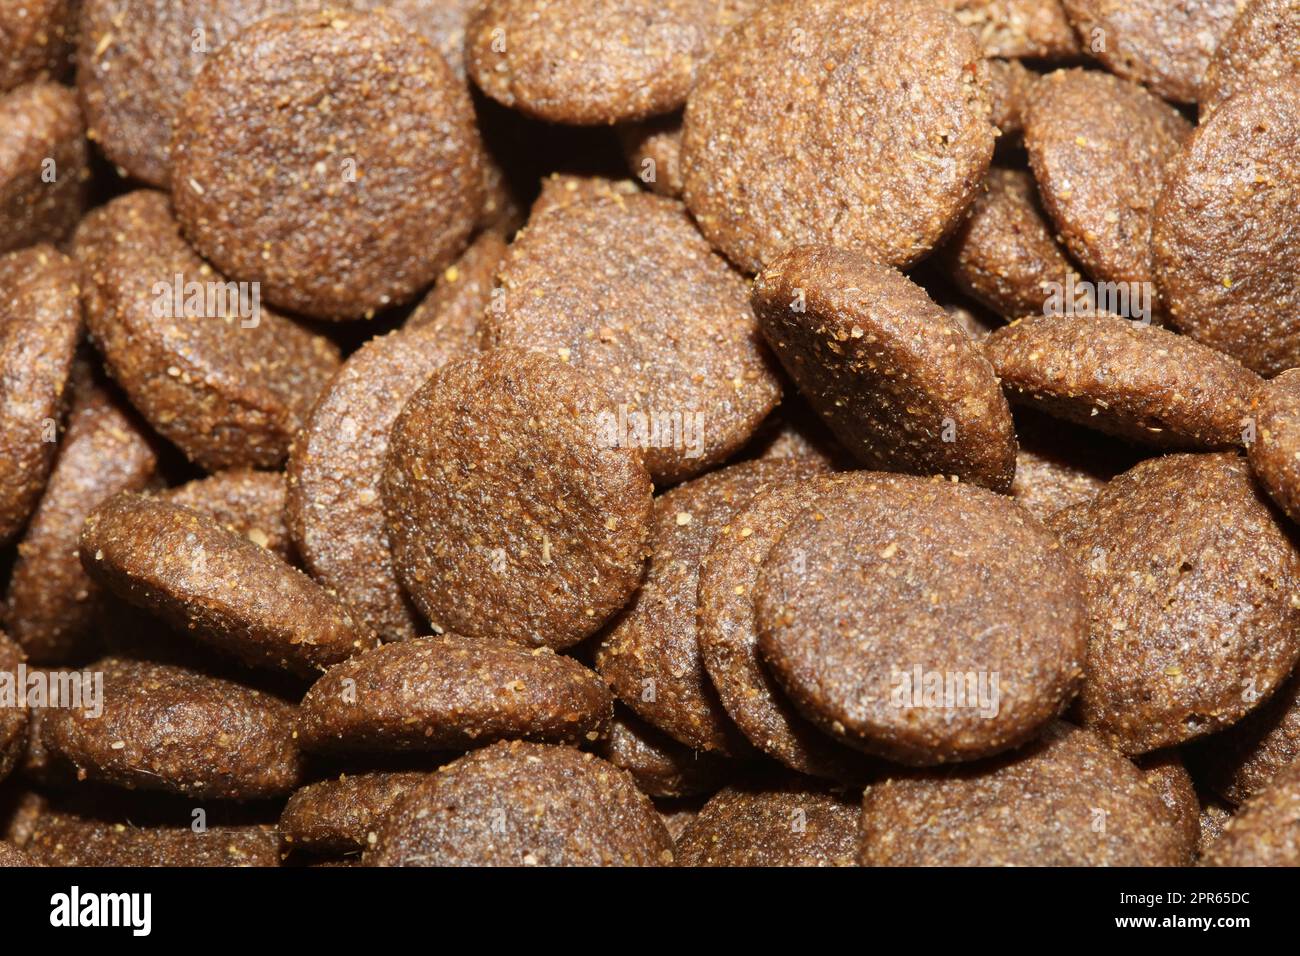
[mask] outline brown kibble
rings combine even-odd
[[[713,792],[733,774],[733,764],[716,754],[695,750],[675,741],[623,708],[618,708],[610,725],[608,737],[603,743],[600,752],[609,762],[631,774],[637,785],[644,793],[657,798],[675,798]]]
[[[1048,59],[1069,59],[1080,54],[1080,46],[1060,0],[940,0],[941,4],[951,10],[958,20],[973,31],[987,56],[1010,57],[1030,57]]]
[[[0,781],[4,780],[16,766],[26,747],[28,737],[29,713],[24,701],[23,706],[0,708]],[[25,659],[22,649],[0,630],[0,673],[8,675],[6,679],[16,687],[22,686],[17,683],[17,668]]]
[[[311,784],[297,791],[290,797],[280,818],[279,829],[290,848],[317,854],[353,854],[365,849],[372,834],[383,818],[399,799],[429,777],[431,773],[413,772],[377,772],[345,775]]]
[[[43,242],[59,243],[73,230],[86,202],[89,159],[84,127],[74,94],[67,88],[50,83],[33,83],[0,95],[0,128],[6,132],[0,143],[0,253]]]
[[[1195,857],[1200,837],[1200,823],[1201,807],[1192,778],[1177,750],[1167,750],[1152,753],[1139,758],[1136,763],[1147,784],[1156,794],[1169,812],[1179,836],[1185,862],[1191,862]]]
[[[0,94],[24,83],[41,79],[59,79],[68,73],[70,55],[75,41],[79,0],[0,0]]]
[[[1300,866],[1300,763],[1293,763],[1255,796],[1246,802],[1224,826],[1222,834],[1206,851],[1204,862],[1208,866],[1254,867],[1263,866]]]
[[[284,475],[276,472],[264,472],[243,468],[236,468],[192,481],[163,493],[162,499],[208,516],[227,530],[265,548],[283,560],[293,562],[295,554],[284,519],[286,492]]]
[[[1269,83],[1291,76],[1294,83],[1300,69],[1300,0],[1248,0],[1243,11],[1235,19],[1218,44],[1200,86],[1198,99],[1202,121],[1223,101],[1240,91],[1261,83]]]

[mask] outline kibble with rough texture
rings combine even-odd
[[[1024,114],[1033,95],[1039,75],[1023,66],[1019,60],[989,59],[988,64],[991,105],[990,120],[1004,138],[1018,136],[1023,130]]]
[[[682,115],[675,113],[642,122],[623,125],[618,131],[630,173],[654,193],[672,198],[681,198],[684,188],[683,174],[681,164],[682,132]]]
[[[0,780],[6,778],[14,768],[26,748],[28,736],[29,714],[24,699],[20,707],[17,700],[7,702],[0,709]],[[25,690],[17,681],[18,667],[25,659],[22,649],[0,630],[0,675],[0,679],[9,684],[15,694]]]
[[[285,561],[293,561],[295,554],[284,519],[286,495],[285,478],[282,473],[236,468],[194,480],[165,492],[160,497],[165,501],[188,508],[210,517],[227,530],[267,549]]]
[[[1197,770],[1209,786],[1226,800],[1238,806],[1262,790],[1277,776],[1300,758],[1300,674],[1294,674],[1259,707],[1228,729],[1205,740],[1196,751]]]
[[[1295,763],[1282,772],[1265,788],[1245,803],[1224,827],[1221,835],[1209,848],[1205,856],[1205,865],[1238,867],[1277,866],[1300,867],[1300,763]]]
[[[953,12],[958,21],[972,30],[988,56],[1056,59],[1071,58],[1079,54],[1080,46],[1060,0],[940,0],[941,4]]]
[[[1257,84],[1291,77],[1294,83],[1300,69],[1300,0],[1249,0],[1245,8],[1222,37],[1201,83],[1198,98],[1202,120],[1228,97]]]
[[[32,83],[0,96],[0,128],[6,131],[0,142],[0,253],[41,242],[60,242],[73,230],[86,202],[89,158],[84,128],[75,95],[65,87],[49,83]]]
[[[48,866],[75,867],[275,867],[280,865],[280,836],[274,827],[257,825],[216,825],[199,832],[187,825],[141,826],[126,821],[118,822],[51,810],[41,815],[25,849],[31,857]]]
[[[730,777],[734,768],[730,762],[716,754],[692,749],[674,740],[625,710],[617,709],[607,737],[599,751],[606,760],[629,773],[643,792],[655,798],[676,798],[715,791]]]
[[[566,747],[511,741],[480,749],[446,766],[405,795],[384,818],[363,863],[370,866],[654,866],[672,863],[672,841],[648,797],[638,791],[629,775],[597,757]]]
[[[1177,750],[1171,749],[1147,754],[1135,761],[1147,784],[1157,795],[1168,811],[1176,829],[1185,862],[1189,862],[1194,858],[1199,840],[1201,806],[1192,777]]]
[[[506,254],[507,244],[500,234],[494,231],[484,231],[456,262],[443,271],[434,287],[413,312],[403,327],[406,332],[436,326],[441,340],[446,347],[466,352],[476,349],[480,334],[479,323],[484,310],[492,303],[498,269]]]
[[[0,0],[0,93],[32,80],[61,77],[68,72],[69,60],[75,40],[80,0]]]
[[[431,775],[424,771],[349,774],[310,784],[297,791],[290,797],[280,818],[279,828],[288,847],[318,854],[353,854],[365,849],[377,825],[399,799]]]

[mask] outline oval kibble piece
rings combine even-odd
[[[826,247],[796,248],[768,265],[757,279],[752,297],[763,333],[789,374],[846,448],[867,468],[955,476],[998,490],[1007,490],[1013,478],[1016,446],[1011,415],[992,368],[977,347],[921,289],[896,270],[875,263],[857,253]]]
[[[733,764],[716,754],[694,750],[674,740],[620,707],[610,725],[608,736],[601,746],[601,755],[608,761],[631,775],[641,791],[655,798],[675,798],[713,792],[733,774]]]
[[[652,192],[670,198],[678,199],[682,196],[684,185],[681,161],[682,137],[682,113],[674,113],[637,123],[630,123],[619,127],[618,132],[630,172]]]
[[[1127,79],[1139,81],[1169,100],[1186,103],[1195,103],[1204,75],[1219,42],[1246,2],[1242,0],[1061,0],[1085,47],[1110,70]],[[1108,40],[1104,44],[1094,42],[1098,34]]]
[[[1234,357],[1261,374],[1273,375],[1300,364],[1300,236],[1295,229],[1295,196],[1300,190],[1300,166],[1294,159],[1300,149],[1300,84],[1293,78],[1255,86],[1219,106],[1196,131],[1170,170],[1156,211],[1153,238],[1157,277],[1171,322],[1183,332]]]
[[[499,267],[502,308],[489,308],[482,319],[485,346],[530,348],[560,357],[600,391],[602,419],[617,444],[642,448],[653,479],[662,483],[684,480],[726,460],[747,441],[781,397],[780,381],[759,337],[745,279],[709,248],[680,203],[640,192],[626,195],[596,182],[571,201],[535,212]]]
[[[165,187],[170,179],[170,142],[180,105],[206,59],[247,26],[267,16],[312,5],[306,0],[82,0],[78,54],[78,86],[92,139],[121,171],[149,185]]]
[[[1135,761],[1147,784],[1157,795],[1168,811],[1175,825],[1184,861],[1189,862],[1194,858],[1199,840],[1201,806],[1193,780],[1176,749],[1150,753]]]
[[[1024,114],[1032,97],[1039,75],[1023,66],[1019,60],[988,59],[988,64],[991,105],[990,120],[999,131],[1001,136],[1008,138],[1018,136],[1023,130]]]
[[[475,9],[468,24],[465,49],[468,70],[477,85],[497,102],[535,118],[557,123],[592,125],[639,119],[672,111],[683,104],[699,67],[732,26],[760,4],[757,0],[572,0],[560,4],[539,0],[487,0]]]
[[[22,756],[27,746],[29,722],[29,712],[23,696],[21,707],[18,700],[6,702],[4,706],[0,706],[0,780],[4,780],[12,771]],[[18,667],[26,660],[22,649],[0,630],[0,679],[11,686],[11,693],[16,695],[21,690],[25,692],[25,687],[18,681]]]
[[[215,53],[187,93],[172,140],[173,193],[178,219],[200,253],[238,280],[259,282],[268,302],[323,319],[351,319],[410,300],[464,249],[483,204],[483,157],[469,94],[431,46],[380,11],[352,14],[335,10],[270,17],[251,26]]]
[[[233,285],[195,254],[180,235],[164,194],[139,190],[115,200],[80,235],[78,253],[94,292],[86,301],[89,333],[112,375],[147,421],[196,463],[210,471],[240,466],[276,467],[284,461],[291,440],[321,388],[339,366],[338,349],[325,338],[261,306],[256,287]]]
[[[383,645],[328,670],[308,691],[301,705],[299,735],[303,746],[311,751],[357,753],[404,751],[465,750],[501,739],[520,738],[577,745],[594,741],[603,734],[612,715],[612,699],[601,677],[571,658],[557,655],[549,648],[532,648],[508,641],[449,634]]]
[[[0,94],[28,81],[47,78],[59,78],[68,73],[70,55],[75,41],[79,8],[79,0],[0,0],[0,64]]]
[[[4,614],[5,626],[35,663],[83,662],[97,655],[103,596],[80,564],[77,545],[85,518],[95,507],[122,491],[140,491],[155,482],[158,462],[154,441],[138,418],[108,385],[97,381],[87,368],[74,373],[72,402],[66,432],[40,502],[21,542],[7,593]]]
[[[1175,866],[1185,863],[1180,839],[1168,811],[1135,766],[1088,732],[1057,722],[1038,741],[1002,757],[940,770],[914,772],[870,785],[864,793],[859,861],[864,866]]]
[[[478,0],[348,0],[346,5],[349,9],[366,10],[380,9],[411,31],[422,36],[435,47],[458,78],[465,80],[464,45],[468,18]]]
[[[1259,388],[1253,398],[1251,411],[1255,427],[1254,440],[1247,445],[1248,457],[1256,476],[1272,498],[1294,521],[1300,521],[1300,369],[1286,371]]]
[[[425,297],[403,325],[403,331],[413,331],[435,326],[439,329],[439,337],[445,347],[466,354],[477,350],[480,333],[480,320],[485,309],[492,303],[498,269],[506,255],[507,243],[498,232],[488,230],[482,233],[456,262],[443,271],[434,287]]]
[[[651,559],[646,578],[632,602],[604,636],[596,650],[596,667],[620,699],[643,719],[691,748],[737,756],[751,750],[747,741],[730,722],[705,671],[698,644],[698,581],[700,568],[717,534],[754,496],[769,486],[811,476],[824,470],[819,463],[805,458],[742,463],[716,471],[670,490],[655,500]]]
[[[207,515],[227,530],[269,550],[283,560],[292,562],[295,556],[285,521],[286,482],[284,474],[235,468],[195,480],[163,492],[159,497],[163,500]]]
[[[1206,866],[1255,867],[1300,867],[1300,763],[1294,763],[1272,780],[1269,785],[1245,803],[1224,826],[1222,833],[1207,850],[1204,860]]]
[[[390,551],[381,491],[381,480],[392,426],[411,395],[448,361],[470,352],[468,344],[444,337],[440,329],[430,326],[374,338],[349,358],[321,394],[292,446],[289,459],[286,517],[299,553],[312,576],[348,604],[358,618],[387,641],[413,638],[424,629],[419,616],[399,584]]]
[[[1231,357],[1166,329],[1108,315],[1091,316],[1031,316],[996,331],[984,342],[984,351],[1011,399],[1063,419],[1138,443],[1165,448],[1222,448],[1242,444],[1246,437],[1252,399],[1262,380]]]
[[[958,288],[1009,320],[1044,312],[1052,303],[1053,294],[1058,301],[1078,273],[1055,240],[1052,227],[1041,210],[1032,176],[1027,171],[1000,167],[990,170],[984,191],[977,196],[970,213],[941,253]]]
[[[1151,244],[1152,218],[1167,169],[1190,129],[1190,124],[1173,108],[1139,86],[1104,73],[1075,68],[1055,72],[1039,80],[1025,117],[1024,141],[1043,204],[1070,252],[1095,280],[1119,283],[1145,283],[1132,291],[1147,290],[1147,302],[1154,277]]]
[[[1145,461],[1115,479],[1090,502],[1058,512],[1051,524],[1086,571],[1091,627],[1080,710],[1084,723],[1125,753],[1137,754],[1199,738],[1240,720],[1285,680],[1300,654],[1294,635],[1300,623],[1300,553],[1251,477],[1245,461],[1230,453],[1170,456]]]
[[[1220,41],[1200,86],[1198,99],[1202,121],[1221,103],[1234,94],[1257,84],[1293,77],[1300,71],[1300,0],[1250,0]]]
[[[198,799],[252,799],[279,796],[291,792],[301,781],[303,760],[294,736],[295,708],[286,702],[240,684],[169,665],[106,658],[88,667],[92,674],[103,674],[100,708],[51,707],[42,712],[40,740],[52,758],[74,766],[80,779],[101,782],[133,790],[163,791]]]
[[[866,752],[907,764],[930,765],[989,756],[1027,741],[1065,708],[1079,686],[1088,633],[1083,578],[1050,532],[1009,499],[972,486],[894,475],[860,473],[809,501],[767,555],[754,593],[760,655],[799,709],[825,731]]]
[[[408,772],[376,772],[344,775],[304,786],[290,797],[280,818],[279,829],[287,846],[316,854],[351,854],[365,849],[377,825],[400,798],[429,777],[430,773],[412,771]]]
[[[96,508],[87,519],[80,540],[81,561],[91,578],[134,606],[147,610],[180,632],[252,666],[310,676],[377,643],[336,597],[264,548],[199,512],[159,499],[124,493]]]
[[[577,373],[558,360],[535,352],[505,349],[449,364],[413,394],[392,428],[381,490],[398,578],[417,606],[439,630],[563,648],[587,638],[626,603],[641,581],[653,506],[651,482],[638,450],[611,445],[601,433],[596,400]]]
[[[1073,58],[1081,52],[1079,42],[1059,0],[940,0],[941,4],[950,10],[962,24],[972,29],[988,56],[1054,59]]]
[[[78,271],[73,261],[46,244],[0,256],[0,545],[6,544],[21,532],[40,499],[54,462],[58,428],[66,403],[65,392],[83,325],[77,293]]]
[[[64,87],[49,83],[33,83],[0,95],[0,128],[6,131],[0,142],[0,253],[42,242],[60,242],[72,231],[86,203],[89,158],[81,116],[74,93]]]
[[[1262,790],[1284,770],[1300,758],[1300,672],[1293,672],[1292,676],[1266,701],[1240,721],[1222,732],[1206,739],[1195,751],[1195,766],[1209,787],[1231,803],[1240,805]]]
[[[796,867],[855,866],[860,808],[856,797],[839,796],[806,783],[773,783],[729,786],[712,797],[676,840],[675,853],[678,866],[703,867]]]
[[[442,768],[400,800],[384,818],[363,863],[370,866],[600,866],[615,865],[654,866],[672,863],[672,840],[647,796],[639,792],[628,774],[593,755],[565,747],[514,741],[498,743],[467,755]]]
[[[729,35],[725,53],[706,64],[690,94],[684,118],[683,161],[686,202],[705,237],[743,271],[755,273],[783,251],[799,244],[824,243],[858,251],[879,261],[904,268],[927,254],[957,223],[979,188],[992,156],[995,132],[989,121],[984,62],[975,38],[937,4],[912,0],[799,0],[763,6]]]
[[[280,865],[280,836],[274,827],[257,825],[213,825],[198,833],[188,825],[139,825],[50,810],[39,818],[26,850],[31,857],[49,866],[80,867],[275,867]]]
[[[852,479],[845,476],[831,476],[776,485],[759,494],[721,527],[700,570],[698,588],[698,642],[702,660],[726,713],[754,746],[800,773],[835,779],[862,778],[865,762],[860,755],[837,743],[801,716],[759,658],[754,593],[765,557],[789,524],[814,497]]]

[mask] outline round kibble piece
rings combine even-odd
[[[458,78],[465,79],[464,48],[468,18],[478,0],[347,0],[346,7],[362,10],[381,9],[411,31],[421,35],[435,47]]]
[[[996,331],[985,341],[984,350],[1011,399],[1052,415],[1138,443],[1166,448],[1222,448],[1241,444],[1246,438],[1252,398],[1262,380],[1234,359],[1169,330],[1108,315],[1089,316],[1031,316]]]
[[[1276,503],[1294,520],[1300,520],[1300,370],[1288,370],[1261,387],[1255,394],[1251,409],[1255,426],[1254,441],[1247,445],[1250,462],[1258,479]]]
[[[434,287],[413,312],[403,327],[408,332],[436,325],[441,339],[446,346],[467,353],[476,350],[480,332],[480,319],[485,309],[492,303],[497,271],[506,254],[507,244],[498,232],[486,231],[476,239],[457,262],[445,270]]]
[[[975,196],[992,157],[995,131],[988,118],[986,70],[976,38],[936,4],[919,0],[798,0],[765,5],[730,34],[725,53],[704,66],[686,104],[683,140],[684,190],[687,204],[704,234],[739,267],[753,274],[787,248],[820,242],[859,251],[888,264],[906,266],[920,259],[954,227]]]
[[[1134,464],[1138,458],[1127,446],[1088,430],[1072,427],[1057,420],[1022,410],[1017,417],[1019,447],[1015,480],[1010,493],[1019,504],[1040,520],[1045,521],[1061,509],[1090,500],[1103,489],[1108,481]]]
[[[198,833],[190,826],[139,826],[130,822],[108,821],[94,817],[51,811],[40,816],[27,848],[31,857],[48,866],[96,867],[275,867],[280,865],[280,836],[274,827],[255,825],[213,825]]]
[[[14,768],[26,747],[28,737],[29,713],[26,706],[4,706],[0,711],[0,780],[5,779]],[[23,686],[18,683],[17,668],[25,659],[22,649],[0,630],[0,671],[6,682],[17,688]]]
[[[444,767],[401,799],[379,825],[375,840],[363,859],[370,866],[526,865],[555,866],[660,865],[672,862],[672,841],[648,797],[637,790],[630,775],[595,756],[569,748],[515,741],[499,743],[472,753]]]
[[[800,710],[824,730],[865,751],[903,763],[929,765],[985,757],[1025,742],[1062,711],[1078,689],[1088,637],[1081,574],[1048,531],[1009,499],[972,486],[901,476],[864,473],[816,497],[789,525],[767,556],[754,593],[760,654]]]
[[[92,139],[122,171],[148,184],[166,187],[170,177],[170,143],[179,108],[201,67],[216,51],[248,25],[273,14],[312,6],[304,0],[83,0],[78,55],[78,86]]]
[[[1185,861],[1191,861],[1194,857],[1199,839],[1201,806],[1192,778],[1176,749],[1152,753],[1135,761],[1147,784],[1157,795],[1165,806],[1174,822]]]
[[[78,556],[78,541],[85,518],[96,507],[121,491],[141,491],[155,481],[158,462],[154,444],[143,425],[108,386],[96,381],[85,368],[74,374],[73,397],[66,433],[44,493],[21,542],[9,586],[4,613],[5,627],[35,663],[85,662],[96,655],[100,635],[95,631],[103,609],[103,596],[84,571]]]
[[[278,823],[287,846],[317,854],[347,854],[364,850],[377,825],[400,798],[429,777],[429,773],[413,772],[377,772],[348,775],[311,784],[297,791],[289,799]]]
[[[859,755],[834,741],[800,716],[759,658],[757,623],[754,610],[754,592],[765,557],[789,524],[813,498],[850,479],[832,476],[777,485],[758,495],[719,529],[698,577],[698,637],[701,659],[728,715],[754,746],[800,773],[835,779],[862,777],[864,760]]]
[[[1003,137],[1017,136],[1023,129],[1024,113],[1031,99],[1039,76],[1022,65],[1019,60],[990,59],[988,63],[991,106],[990,120]]]
[[[941,0],[941,4],[950,10],[962,24],[973,30],[988,56],[1054,59],[1071,58],[1080,54],[1079,42],[1059,0]]]
[[[1125,753],[1142,753],[1204,736],[1240,720],[1283,682],[1300,655],[1294,636],[1300,617],[1296,595],[1300,582],[1300,554],[1238,455],[1172,455],[1146,461],[1115,479],[1089,503],[1061,511],[1051,523],[1086,571],[1091,623],[1085,678],[1079,709],[1085,723]]]
[[[192,481],[163,493],[161,497],[168,502],[188,508],[210,517],[227,530],[244,537],[287,561],[293,560],[294,551],[284,519],[286,496],[285,477],[279,473],[255,471],[247,468],[237,468]]]
[[[561,648],[589,637],[630,598],[641,581],[653,506],[651,482],[638,450],[612,446],[602,438],[594,396],[576,372],[557,359],[524,350],[505,349],[449,364],[413,394],[392,428],[381,491],[398,579],[436,629]]]
[[[676,858],[679,866],[710,867],[810,867],[855,865],[860,808],[856,799],[844,797],[805,784],[729,786],[710,799],[676,841]]]
[[[894,269],[874,263],[858,253],[826,247],[806,247],[790,251],[766,267],[755,284],[753,300],[763,334],[792,378],[844,445],[864,466],[875,469],[956,476],[998,490],[1007,490],[1013,478],[1016,444],[1010,411],[990,365],[973,342],[923,290]]]
[[[268,302],[325,320],[354,318],[410,300],[462,251],[483,205],[483,158],[469,95],[434,49],[381,12],[358,14],[329,11],[267,18],[253,25],[215,53],[186,96],[172,143],[176,213],[199,252],[237,280],[260,282]]]
[[[512,642],[449,634],[384,645],[330,669],[308,692],[302,703],[299,734],[305,748],[316,751],[365,752],[462,750],[501,739],[526,738],[544,742],[579,744],[592,742],[602,736],[612,715],[612,699],[602,679],[588,668],[547,648],[531,648]]]
[[[1289,76],[1296,82],[1295,74],[1300,70],[1300,0],[1251,0],[1220,41],[1198,92],[1202,120],[1222,102],[1239,91],[1261,83],[1285,79]]]
[[[1195,103],[1206,70],[1218,44],[1246,3],[1241,0],[1061,0],[1085,47],[1110,70],[1123,77],[1146,84],[1159,95],[1178,102]],[[1104,44],[1095,43],[1097,35],[1107,38]]]
[[[1039,81],[1025,116],[1024,141],[1042,202],[1070,252],[1095,280],[1122,283],[1151,283],[1154,278],[1151,247],[1152,218],[1168,164],[1176,155],[1191,126],[1175,109],[1137,85],[1097,71],[1073,69],[1054,72]]]
[[[1204,863],[1209,866],[1252,867],[1300,867],[1300,763],[1293,764],[1280,774],[1263,790],[1244,804],[1224,826],[1221,836],[1208,848]]]
[[[694,750],[681,744],[625,711],[617,710],[608,734],[601,751],[606,760],[631,774],[637,785],[644,793],[657,798],[673,798],[713,792],[731,776],[732,765],[718,755]]]
[[[590,125],[638,119],[673,111],[684,103],[697,69],[731,28],[759,4],[759,0],[640,0],[486,0],[470,16],[465,51],[470,75],[483,91],[503,105],[549,122]]]
[[[579,198],[534,214],[501,266],[502,309],[489,308],[484,316],[484,340],[489,347],[512,346],[542,350],[572,365],[601,392],[603,416],[611,442],[643,448],[647,466],[656,482],[674,483],[725,461],[745,443],[780,399],[780,384],[759,337],[745,279],[709,248],[680,203],[648,194],[624,195],[616,189],[592,183]]]
[[[1170,173],[1156,210],[1153,240],[1158,281],[1172,323],[1187,334],[1234,357],[1263,375],[1273,375],[1300,364],[1300,233],[1295,228],[1295,197],[1300,191],[1300,165],[1294,161],[1300,149],[1300,85],[1294,78],[1252,88],[1218,107],[1192,136]]]
[[[623,702],[645,720],[691,748],[738,756],[752,750],[744,737],[730,722],[705,671],[698,640],[698,583],[701,564],[710,551],[717,533],[757,494],[771,486],[811,476],[823,470],[820,464],[806,458],[743,463],[711,473],[673,489],[655,500],[651,560],[645,581],[630,605],[602,640],[596,652],[597,668]]]
[[[1089,732],[1058,723],[1049,728],[1042,740],[997,759],[936,771],[914,772],[868,786],[863,801],[859,863],[866,866],[1174,866],[1186,863],[1179,836],[1166,808],[1135,766]],[[1095,825],[1100,816],[1106,826]]]
[[[627,124],[619,128],[619,136],[631,173],[653,192],[671,198],[681,198],[684,186],[681,164],[682,130],[682,117],[680,112],[638,123]]]
[[[45,78],[57,78],[67,73],[77,28],[78,0],[0,0],[0,93],[30,81]]]
[[[1043,313],[1054,293],[1059,297],[1077,272],[1053,237],[1053,229],[1040,208],[1033,178],[1023,170],[996,168],[990,171],[984,192],[976,199],[970,214],[944,250],[944,257],[951,267],[953,279],[961,290],[1008,319]]]
[[[1225,731],[1207,739],[1196,751],[1197,768],[1207,783],[1225,799],[1236,805],[1240,805],[1262,790],[1284,770],[1300,758],[1300,674],[1293,673],[1292,677],[1257,709]]]
[[[147,421],[196,463],[210,471],[239,466],[277,467],[284,460],[291,440],[319,392],[339,364],[338,348],[324,338],[261,306],[253,287],[234,287],[191,250],[180,235],[164,194],[141,190],[113,201],[109,213],[85,232],[78,250],[87,279],[94,287],[86,318],[91,337],[112,375]]]
[[[170,502],[123,493],[95,509],[87,519],[80,538],[81,561],[91,578],[134,606],[150,612],[180,632],[250,665],[310,676],[376,643],[374,638],[335,597],[262,546],[222,526],[216,519]]]
[[[276,698],[236,683],[168,665],[106,658],[90,666],[90,672],[103,674],[102,709],[48,708],[42,714],[39,739],[51,756],[76,768],[78,777],[135,790],[164,791],[198,799],[253,799],[288,794],[299,784],[303,761],[293,733],[295,707]]]
[[[0,546],[12,540],[23,528],[41,498],[55,458],[57,428],[65,406],[64,393],[72,371],[75,351],[81,335],[82,319],[77,286],[79,273],[74,262],[46,244],[0,256]]]
[[[6,131],[0,142],[0,253],[41,242],[60,242],[74,229],[86,200],[86,182],[89,177],[85,132],[75,96],[68,88],[48,83],[33,83],[0,96],[0,128]]]
[[[322,392],[293,445],[288,466],[287,518],[297,548],[313,577],[345,601],[358,618],[387,641],[415,637],[424,627],[398,582],[390,554],[380,487],[391,427],[409,398],[446,362],[469,351],[469,346],[432,325],[413,331],[399,331],[370,341],[350,357]]]

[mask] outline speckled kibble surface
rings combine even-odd
[[[1198,771],[1213,790],[1234,805],[1240,805],[1260,791],[1300,757],[1300,676],[1293,672],[1291,678],[1250,714],[1220,734],[1206,740],[1196,753]]]
[[[273,867],[280,864],[280,836],[274,827],[257,825],[213,826],[200,833],[187,826],[138,826],[126,821],[110,821],[51,810],[39,818],[26,848],[28,855],[45,865],[75,867]]]
[[[739,267],[752,274],[791,246],[819,242],[859,251],[888,264],[905,266],[918,260],[955,226],[975,195],[992,156],[995,132],[989,120],[986,68],[975,36],[930,0],[801,0],[766,5],[733,31],[722,54],[703,67],[688,100],[684,119],[683,160],[685,200],[705,236]]]
[[[1300,370],[1287,370],[1257,390],[1252,400],[1251,413],[1255,428],[1254,440],[1247,447],[1250,463],[1259,481],[1278,505],[1294,520],[1300,520]]]
[[[0,0],[0,93],[31,80],[62,77],[68,73],[69,61],[77,30],[79,0]]]
[[[1075,57],[1080,53],[1080,46],[1060,0],[940,0],[941,4],[952,12],[961,23],[973,31],[987,55],[1002,57],[1032,57],[1052,60]]]
[[[1300,191],[1300,165],[1294,161],[1300,145],[1300,85],[1292,78],[1259,85],[1219,106],[1197,130],[1171,169],[1156,211],[1153,240],[1158,281],[1172,323],[1188,335],[1229,354],[1264,375],[1274,375],[1300,363],[1300,239],[1294,227],[1296,194]]]
[[[27,707],[8,706],[0,710],[0,781],[9,776],[26,748],[29,722],[29,713]],[[22,649],[0,630],[0,672],[7,674],[6,681],[17,681],[17,667],[26,659]]]
[[[989,86],[991,105],[990,120],[1004,138],[1016,136],[1023,131],[1024,113],[1033,95],[1040,74],[1026,68],[1018,59],[988,59]]]
[[[282,559],[292,562],[295,557],[293,545],[285,524],[286,481],[283,473],[261,471],[245,468],[235,468],[185,483],[162,494],[164,500],[193,510],[212,518],[224,528],[270,551]]]
[[[653,490],[639,448],[613,447],[599,426],[596,397],[581,377],[559,359],[525,350],[502,349],[450,364],[416,391],[393,426],[381,490],[398,577],[409,595],[437,629],[477,636],[498,636],[525,644],[568,647],[591,635],[626,602],[639,585],[648,550]],[[430,525],[441,529],[435,537],[426,532]]]
[[[279,829],[288,848],[322,855],[356,854],[366,848],[377,825],[400,798],[429,777],[429,772],[409,771],[348,774],[310,784],[295,792],[289,799],[279,821]]]
[[[1201,804],[1192,778],[1177,749],[1170,749],[1145,755],[1135,761],[1147,784],[1157,795],[1166,808],[1175,825],[1185,862],[1190,863],[1194,858],[1199,841]]]
[[[1292,764],[1254,797],[1245,803],[1224,827],[1222,833],[1206,851],[1204,863],[1209,866],[1253,867],[1264,866],[1300,867],[1300,764]]]
[[[683,174],[681,164],[682,132],[682,117],[679,112],[638,123],[625,124],[619,127],[620,140],[629,168],[629,172],[654,193],[672,198],[681,198],[684,188]]]
[[[680,743],[620,707],[616,710],[606,738],[602,743],[599,753],[609,762],[631,774],[639,789],[655,798],[675,798],[709,793],[719,788],[735,772],[733,763],[715,753],[696,750]]]
[[[219,49],[186,96],[172,140],[173,192],[177,214],[195,248],[222,270],[243,281],[260,281],[269,303],[324,319],[353,319],[411,299],[463,251],[483,204],[483,156],[469,95],[434,48],[380,11],[363,14],[326,11],[265,18]]]
[[[86,520],[80,539],[81,562],[92,579],[126,601],[163,619],[173,628],[248,665],[309,676],[376,643],[373,633],[359,623],[337,598],[265,548],[198,511],[159,499],[123,493],[96,508]]]
[[[60,242],[73,230],[87,199],[89,153],[84,136],[85,130],[74,94],[64,86],[38,81],[0,95],[0,128],[7,133],[0,141],[0,253],[42,242]],[[53,182],[47,181],[51,160],[55,174]]]
[[[1300,0],[1248,0],[1244,9],[1220,40],[1201,83],[1198,98],[1201,116],[1205,117],[1227,98],[1260,83],[1283,79],[1300,72]]]
[[[1291,535],[1252,478],[1245,460],[1233,453],[1171,455],[1146,461],[1115,479],[1090,502],[1058,512],[1051,523],[1086,572],[1091,623],[1086,675],[1078,706],[1085,724],[1124,752],[1137,754],[1203,737],[1240,720],[1283,682],[1300,656],[1295,630],[1300,623],[1300,557]]]
[[[507,244],[498,232],[489,230],[482,233],[456,262],[446,268],[438,277],[434,287],[413,312],[403,327],[406,332],[436,326],[441,341],[446,347],[464,351],[476,349],[480,334],[479,325],[484,310],[492,303],[498,269],[506,254]]]
[[[560,866],[659,866],[673,863],[672,840],[647,796],[638,791],[629,775],[596,756],[569,748],[515,741],[503,742],[474,752],[442,768],[425,783],[414,788],[385,816],[363,861],[370,866]]]
[[[767,265],[756,281],[753,297],[762,332],[790,376],[851,454],[866,468],[955,476],[1003,491],[1012,481],[1016,444],[1010,412],[991,366],[965,333],[921,289],[896,270],[875,263],[858,253],[827,247],[801,247]]]

